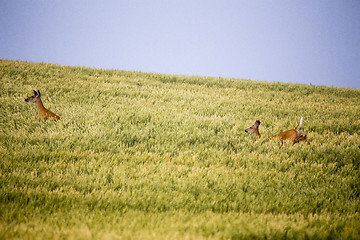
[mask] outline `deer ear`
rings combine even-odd
[[[38,95],[40,98],[41,94],[40,91],[38,89]]]
[[[35,95],[38,95],[38,93],[34,90],[33,90]]]

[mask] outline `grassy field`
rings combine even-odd
[[[0,239],[360,239],[360,90],[291,84],[258,82],[248,80],[174,75],[85,68],[0,60]],[[280,132],[296,127],[300,117],[304,118],[301,131],[309,137],[307,142],[293,145],[266,138]],[[33,94],[33,89],[41,91],[44,105],[62,118],[59,122],[38,119],[34,105],[23,100]],[[243,131],[257,120],[261,121],[260,131],[263,137],[258,140]]]

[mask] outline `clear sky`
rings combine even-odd
[[[360,88],[360,0],[354,0],[211,0],[97,0],[0,0],[0,59],[6,59],[53,63],[65,65],[80,66],[173,74],[242,78],[254,80],[288,82],[351,88]]]

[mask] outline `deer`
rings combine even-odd
[[[36,108],[38,112],[39,117],[45,120],[49,119],[56,120],[54,121],[60,120],[60,117],[47,109],[44,106],[41,99],[41,94],[39,90],[36,92],[34,89],[34,95],[25,99],[26,102],[34,103]]]
[[[302,116],[296,128],[280,133],[269,138],[270,139],[278,138],[282,142],[286,140],[294,142],[293,143],[293,144],[297,143],[301,141],[306,141],[307,139],[307,135],[302,135],[299,130],[302,124],[303,120]],[[255,124],[245,130],[245,132],[253,134],[255,137],[260,138],[261,136],[259,131],[260,121],[258,120],[256,120]]]

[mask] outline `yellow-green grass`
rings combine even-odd
[[[0,239],[225,239],[278,238],[301,239],[360,239],[360,169],[360,90],[293,84],[259,82],[247,80],[160,74],[63,66],[40,63],[0,60]],[[300,117],[304,118],[301,133],[307,134],[308,142],[294,145],[266,139],[275,134],[296,127]],[[44,105],[62,118],[59,122],[39,120],[34,105],[23,100],[33,94],[33,89],[41,91]],[[260,119],[262,138],[258,140],[243,131]]]

